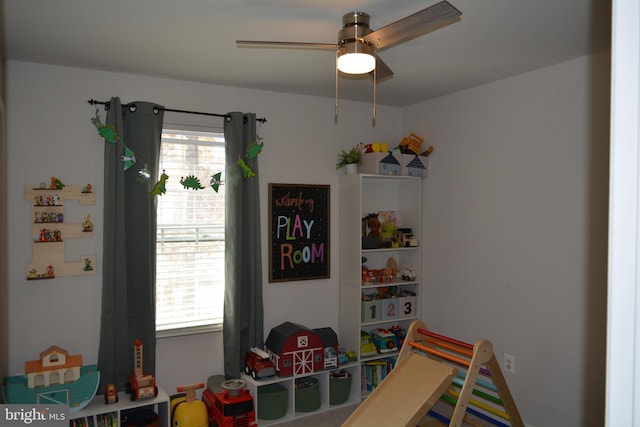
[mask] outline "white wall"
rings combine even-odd
[[[364,103],[340,102],[340,117],[337,125],[333,122],[334,101],[329,93],[327,98],[288,95],[170,80],[13,61],[8,63],[7,135],[8,241],[8,321],[9,373],[23,373],[24,361],[35,359],[42,350],[53,344],[64,347],[74,354],[83,354],[85,363],[97,363],[101,304],[102,232],[103,143],[90,121],[96,110],[86,102],[91,98],[106,100],[117,95],[125,102],[140,100],[156,102],[169,108],[221,113],[232,111],[251,111],[268,120],[259,131],[266,145],[259,159],[261,202],[267,213],[267,186],[268,182],[331,184],[331,279],[269,284],[267,265],[267,214],[262,217],[262,234],[265,322],[265,333],[283,321],[290,320],[311,327],[338,326],[338,274],[339,266],[338,229],[339,172],[334,169],[338,151],[362,141],[399,140],[400,109],[393,107],[378,106],[376,128],[371,127],[371,106]],[[31,259],[30,226],[30,205],[24,199],[22,186],[47,181],[53,174],[69,185],[91,183],[96,190],[97,200],[95,207],[89,208],[96,226],[93,239],[67,243],[67,259],[79,258],[81,254],[97,254],[99,273],[95,276],[55,278],[55,280],[29,281],[25,280],[25,268]],[[210,375],[222,373],[222,336],[218,333],[159,340],[157,348],[157,375],[159,383],[171,394],[177,385],[203,381]],[[223,119],[167,113],[164,122],[206,123],[219,127]],[[101,109],[103,121],[107,114]]]
[[[426,235],[424,269],[427,281],[423,309],[425,321],[432,329],[471,342],[483,337],[491,340],[501,365],[504,352],[516,355],[515,375],[505,374],[525,422],[540,427],[603,426],[606,307],[609,86],[608,53],[564,63],[408,107],[403,110],[403,134],[414,131],[435,147],[425,188]]]

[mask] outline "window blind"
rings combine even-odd
[[[222,324],[224,290],[225,248],[225,196],[224,185],[220,186],[217,193],[209,185],[213,174],[224,170],[225,154],[224,134],[220,132],[206,132],[163,129],[160,167],[169,177],[166,183],[166,193],[158,197],[156,269],[156,331],[165,331]],[[180,180],[189,176],[197,177],[204,189],[195,190],[183,187]]]

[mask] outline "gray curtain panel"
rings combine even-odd
[[[245,178],[238,164],[238,155],[244,156],[249,145],[257,142],[255,114],[231,112],[225,120],[224,129],[226,144],[226,163],[225,186],[226,201],[225,218],[225,257],[226,261],[225,272],[224,327],[224,371],[227,379],[238,378],[244,367],[244,355],[253,346],[263,346],[263,312],[259,188],[257,160],[247,161],[257,176]]]
[[[129,375],[133,373],[134,365],[133,357],[134,341],[139,338],[143,345],[143,372],[155,375],[155,317],[156,197],[147,193],[152,190],[158,176],[161,136],[164,112],[161,106],[145,102],[135,102],[123,107],[118,97],[110,99],[106,123],[115,127],[120,138],[116,144],[106,143],[104,161],[104,221],[102,305],[98,368],[101,374],[100,391],[109,383],[115,383],[119,390],[124,390]],[[124,153],[125,145],[136,154],[137,164],[125,171],[121,157]],[[138,171],[144,167],[146,162],[152,173],[152,179],[142,184],[137,181]]]

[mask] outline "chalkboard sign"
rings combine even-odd
[[[270,247],[269,251],[270,267],[269,282],[274,282],[330,278],[329,241],[330,185],[278,184],[269,183],[269,231]]]

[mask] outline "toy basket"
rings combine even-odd
[[[284,386],[277,384],[270,384],[258,387],[258,410],[257,415],[258,419],[267,420],[272,420],[281,418],[286,415],[288,404],[288,391]]]
[[[311,412],[320,408],[321,404],[319,384],[318,379],[311,377],[304,377],[295,379],[295,410],[298,412]]]
[[[330,396],[329,401],[330,405],[337,405],[345,403],[349,397],[351,386],[352,377],[350,373],[346,371],[336,371],[331,373],[329,381],[329,394]]]

